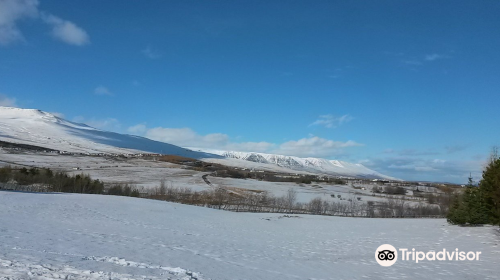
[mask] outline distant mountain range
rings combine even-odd
[[[193,150],[157,141],[142,137],[100,130],[87,125],[68,121],[53,114],[34,109],[24,109],[0,106],[0,141],[37,146],[67,152],[96,154],[101,153],[119,154],[148,152],[149,153],[169,154],[215,162],[231,166],[258,169],[281,172],[294,172],[368,178],[395,179],[372,170],[362,165],[342,161],[317,158],[304,158],[289,156],[260,153],[208,150]]]
[[[398,180],[398,179],[385,175],[370,169],[358,163],[351,163],[343,161],[309,157],[307,158],[303,158],[292,156],[250,152],[245,152],[225,151],[204,149],[194,149],[196,150],[208,153],[222,156],[226,158],[231,158],[264,164],[269,164],[278,166],[284,168],[299,171],[304,171],[316,174],[323,174],[341,176],[373,178],[393,180]]]

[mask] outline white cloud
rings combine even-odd
[[[17,107],[16,100],[15,98],[10,98],[4,95],[0,94],[0,106],[13,107]]]
[[[319,125],[329,128],[335,128],[339,126],[352,120],[352,116],[348,115],[347,114],[340,117],[336,117],[330,114],[326,115],[322,115],[315,121],[308,126],[312,126]]]
[[[147,58],[152,59],[158,59],[162,57],[162,54],[148,46],[148,47],[142,50],[141,49],[141,53],[147,57]]]
[[[279,144],[262,141],[260,142],[234,142],[228,135],[220,133],[216,133],[201,135],[189,128],[166,128],[160,127],[152,128],[148,128],[143,124],[139,124],[128,128],[128,132],[146,137],[155,140],[173,144],[184,147],[188,147],[212,149],[236,151],[271,153],[305,157],[329,157],[341,154],[345,148],[363,145],[352,141],[343,142],[330,140],[318,137],[312,136],[294,141],[290,141]]]
[[[144,133],[145,137],[155,140],[173,144],[185,147],[207,148],[212,149],[228,150],[260,152],[264,152],[268,151],[270,147],[274,146],[274,144],[266,142],[231,142],[228,135],[220,133],[215,133],[204,135],[200,135],[191,129],[189,128],[169,128],[157,127],[149,129]]]
[[[147,128],[145,124],[137,124],[137,125],[129,127],[127,130],[128,133],[136,135],[142,135],[146,132]]]
[[[220,149],[226,146],[229,142],[229,136],[225,134],[218,133],[214,133],[205,135],[200,135],[196,133],[196,132],[189,128],[169,128],[157,127],[149,129],[144,133],[146,137],[151,139],[181,146],[186,147],[209,148]]]
[[[38,15],[38,0],[0,0],[0,45],[7,45],[15,42],[24,40],[23,36],[17,25],[17,21],[29,18],[36,18]]]
[[[94,90],[94,94],[99,95],[106,95],[110,96],[115,95],[106,87],[101,85],[97,87]]]
[[[62,19],[53,15],[49,14],[42,13],[42,18],[45,23],[49,24],[52,28],[52,34],[55,38],[60,40],[66,43],[78,46],[82,46],[91,43],[87,32],[70,21]]]
[[[121,124],[118,120],[114,118],[96,119],[95,118],[87,119],[81,116],[78,116],[72,119],[73,122],[82,123],[86,124],[92,127],[104,130],[113,131],[117,132],[121,131]]]
[[[322,138],[315,136],[311,136],[313,137],[305,138],[295,141],[290,141],[283,143],[276,149],[272,151],[272,153],[288,155],[292,155],[302,157],[329,157],[340,154],[344,148],[359,146],[363,146],[364,145],[351,140],[345,142],[339,141],[335,141]]]
[[[271,143],[263,141],[259,142],[248,142],[232,143],[228,143],[224,148],[225,150],[232,151],[236,151],[257,152],[269,152],[271,148],[275,147],[276,145],[272,143]]]
[[[80,46],[90,43],[89,37],[85,30],[79,27],[71,21],[65,20],[46,12],[42,12],[38,10],[39,0],[0,0],[0,45],[7,45],[24,40],[24,36],[18,26],[19,21],[27,19],[40,19],[52,28],[52,35],[57,39],[69,44]]]

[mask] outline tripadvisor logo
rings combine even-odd
[[[468,251],[470,252],[459,251],[457,248],[453,251],[448,251],[445,249],[436,252],[432,250],[427,252],[417,251],[414,248],[410,250],[405,248],[400,248],[399,250],[402,261],[413,261],[417,263],[424,260],[431,261],[446,261],[444,260],[453,261],[463,261],[467,260],[471,261],[475,260],[478,261],[481,252],[476,252]],[[379,246],[375,252],[375,261],[382,266],[392,266],[398,259],[398,250],[390,244],[384,244]]]
[[[396,248],[391,245],[387,244],[382,244],[384,245],[379,246],[375,252],[375,258],[378,263],[382,266],[391,266],[397,261],[398,257],[397,251]]]

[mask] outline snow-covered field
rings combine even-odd
[[[361,197],[361,201],[386,201],[388,198],[380,196],[374,197],[369,190],[358,190],[346,185],[339,185],[324,183],[298,184],[294,182],[274,182],[262,181],[251,179],[240,179],[216,177],[207,177],[214,186],[237,188],[247,190],[266,191],[275,196],[285,196],[289,189],[294,189],[297,193],[297,201],[305,203],[309,202],[315,198],[320,198],[327,201],[339,201],[338,194],[344,199],[356,199],[357,197]]]
[[[189,187],[194,190],[204,190],[208,187],[201,177],[204,173],[186,169],[183,166],[166,162],[138,159],[123,159],[107,157],[74,156],[45,153],[20,153],[16,154],[0,150],[0,166],[5,165],[26,166],[30,167],[47,168],[68,172],[70,174],[88,174],[94,179],[98,179],[108,183],[128,183],[140,187],[149,188],[159,186],[161,180],[166,180],[168,184],[172,184],[177,187]],[[78,171],[73,169],[78,167]]]
[[[443,219],[367,219],[301,215],[289,218],[276,214],[236,213],[153,200],[99,195],[0,192],[0,279],[234,279],[466,279],[497,279],[500,272],[500,232],[498,227],[463,228],[449,225]],[[423,261],[418,263],[399,261],[391,267],[381,267],[375,262],[374,252],[378,246],[387,243],[399,248],[415,248],[422,251],[441,250],[482,251],[480,261]]]

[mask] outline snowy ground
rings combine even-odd
[[[158,186],[162,178],[178,187],[189,187],[195,190],[202,190],[208,187],[201,177],[204,173],[186,169],[182,166],[166,162],[138,159],[125,159],[105,157],[75,156],[50,154],[51,153],[22,153],[16,154],[0,150],[0,166],[9,164],[13,165],[52,168],[50,169],[65,171],[71,174],[88,174],[94,179],[98,179],[108,183],[128,183],[140,187],[150,188]],[[78,171],[73,169],[78,167]]]
[[[443,219],[372,219],[331,217],[302,215],[294,218],[285,218],[277,214],[236,213],[152,200],[98,195],[62,194],[31,194],[0,191],[0,279],[234,279],[476,279],[497,279],[500,272],[500,233],[497,227],[462,228],[448,225]],[[482,251],[480,261],[398,262],[393,267],[381,267],[375,262],[374,252],[378,246],[387,242],[398,248],[416,248],[421,251],[459,248],[464,251]]]
[[[297,193],[297,198],[298,202],[308,202],[315,198],[319,197],[328,201],[340,201],[336,196],[340,194],[343,199],[356,199],[357,197],[361,197],[362,201],[386,201],[386,197],[374,197],[370,191],[364,190],[357,190],[347,185],[338,185],[322,183],[300,184],[292,182],[270,182],[251,179],[239,179],[215,177],[210,176],[208,178],[215,186],[241,188],[242,189],[260,191],[267,191],[276,196],[284,196],[290,188],[295,189]]]

